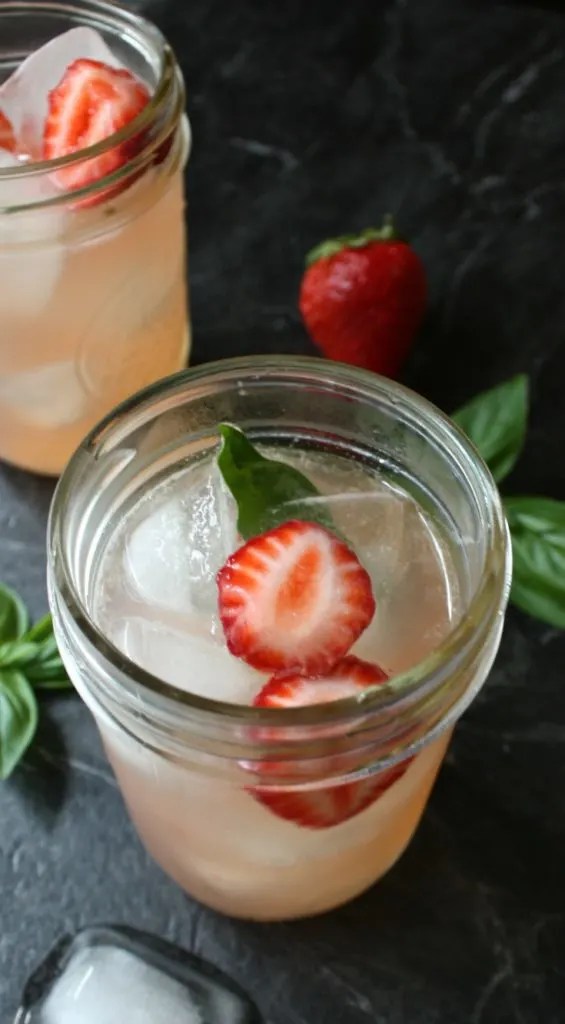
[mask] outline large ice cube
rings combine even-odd
[[[47,365],[23,372],[0,375],[0,403],[15,409],[22,418],[34,425],[49,429],[59,428],[78,421],[87,414],[90,399],[77,376],[76,365],[71,360]],[[3,304],[0,299],[0,311]]]
[[[16,1024],[174,1024],[262,1024],[258,1011],[242,990],[228,977],[216,968],[197,957],[156,937],[127,928],[96,927],[79,932],[73,940],[65,939],[54,949],[29,981],[24,994],[24,1003],[16,1017]]]
[[[126,539],[124,562],[126,575],[135,596],[151,607],[164,608],[181,613],[196,611],[213,615],[217,606],[216,573],[237,545],[236,512],[234,504],[215,465],[203,466],[198,466],[180,475],[156,509],[149,501],[142,506],[136,523]]]
[[[249,704],[264,682],[263,677],[240,660],[231,655],[223,644],[196,632],[184,632],[139,618],[130,618],[113,623],[112,636],[117,646],[132,660],[161,679],[184,690],[202,697],[239,704]]]
[[[40,155],[44,121],[47,113],[48,94],[59,82],[69,64],[79,58],[95,59],[120,68],[120,63],[97,32],[87,27],[77,27],[55,38],[29,56],[0,88],[0,109],[9,117],[20,144],[30,156],[37,159]]]
[[[1,172],[21,169],[23,165],[13,155],[0,150],[0,278],[2,282],[0,297],[0,319],[14,313],[29,317],[40,312],[48,303],[56,287],[64,265],[65,252],[63,242],[67,213],[61,208],[46,208],[13,212],[1,212],[17,206],[24,206],[53,197],[55,193],[45,174],[38,176],[22,174],[7,176]],[[17,339],[10,339],[13,344],[17,344]]]
[[[180,983],[139,960],[127,951],[102,946],[77,953],[62,976],[55,984],[40,1013],[39,1024],[123,1024],[128,1020],[135,1020],[137,1024],[194,1024],[202,1024],[201,1014]]]

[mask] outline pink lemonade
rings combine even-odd
[[[0,458],[40,473],[58,474],[88,429],[123,397],[185,365],[190,345],[186,292],[183,170],[191,141],[187,120],[182,118],[183,84],[169,48],[156,29],[139,17],[103,4],[37,5],[31,0],[18,11],[0,11],[0,325]],[[112,145],[113,132],[128,133],[139,118],[144,118],[144,130],[120,144]],[[79,134],[69,131],[81,102],[90,111]],[[87,94],[102,95],[101,80],[108,97],[94,111]],[[100,156],[82,159],[82,153],[97,146]],[[74,161],[60,168],[57,161],[69,157]],[[19,67],[22,51],[30,55]]]
[[[451,423],[416,395],[373,375],[316,360],[253,357],[186,372],[131,400],[90,435],[66,468],[55,496],[50,525],[49,592],[56,636],[71,678],[93,713],[130,814],[153,858],[192,896],[225,913],[262,921],[314,915],[350,900],[382,876],[399,858],[417,827],[457,720],[486,679],[500,641],[510,568],[507,534],[496,488],[474,450]]]
[[[194,896],[228,913],[257,918],[274,918],[316,913],[355,895],[390,868],[406,846],[418,822],[446,748],[449,736],[443,735],[416,757],[404,775],[362,812],[337,825],[315,830],[280,818],[244,787],[244,770],[239,787],[181,769],[103,725],[103,739],[133,819],[149,850],[175,880]],[[238,545],[235,503],[224,485],[213,458],[187,468],[161,484],[133,508],[102,555],[93,585],[95,618],[103,633],[135,662],[171,684],[195,694],[236,704],[250,704],[269,679],[229,653],[218,617],[215,574]],[[350,652],[392,674],[402,672],[424,658],[446,636],[460,612],[458,584],[447,548],[415,501],[397,488],[338,457],[287,456],[318,488],[335,522],[370,575],[378,613]]]

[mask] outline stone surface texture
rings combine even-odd
[[[448,411],[476,392],[522,370],[530,374],[532,394],[531,425],[525,454],[509,483],[510,489],[565,498],[565,400],[565,293],[563,263],[565,208],[565,15],[556,10],[464,0],[344,0],[267,2],[215,0],[154,0],[142,6],[174,43],[187,80],[194,141],[188,172],[191,292],[195,361],[246,353],[310,351],[295,304],[305,252],[322,237],[366,227],[390,210],[425,261],[430,281],[430,312],[403,379]],[[0,784],[0,1020],[10,1022],[24,979],[62,931],[98,921],[115,921],[146,929],[183,944],[223,968],[248,990],[272,1024],[561,1024],[565,1018],[565,635],[510,610],[498,661],[487,686],[460,724],[420,830],[405,856],[385,880],[362,898],[329,916],[296,924],[261,926],[227,920],[186,899],[146,856],[129,823],[88,712],[75,696],[43,701],[43,725],[34,751],[9,783]],[[46,609],[44,534],[52,484],[6,467],[0,470],[0,578],[19,589],[37,616]]]

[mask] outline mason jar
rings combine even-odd
[[[13,0],[0,6],[0,84],[6,81],[28,56],[59,35],[78,28],[97,31],[115,61],[135,74],[147,86],[151,98],[141,113],[117,133],[87,149],[49,162],[42,159],[41,130],[47,106],[46,92],[63,73],[68,59],[97,56],[98,47],[91,37],[53,48],[38,75],[37,94],[21,76],[0,95],[0,107],[30,139],[28,158],[20,161],[0,148],[0,458],[32,471],[57,475],[86,432],[119,401],[140,388],[185,366],[190,342],[187,311],[183,172],[190,146],[190,129],[184,113],[184,85],[173,52],[158,29],[140,16],[112,4],[88,0],[65,3],[46,0]],[[80,188],[63,186],[90,159],[109,169],[100,179]]]
[[[510,584],[511,558],[507,529],[497,489],[478,453],[457,427],[427,401],[394,382],[344,365],[318,360],[280,356],[236,359],[180,373],[128,400],[89,434],[66,467],[54,496],[49,525],[48,584],[55,634],[72,682],[93,714],[129,812],[148,850],[174,880],[194,897],[224,913],[259,920],[276,920],[317,914],[351,899],[376,881],[396,862],[418,825],[456,722],[484,684],[499,645]],[[190,693],[191,659],[186,659],[186,690],[173,686],[133,662],[116,647],[93,613],[96,573],[108,540],[134,504],[195,457],[216,450],[219,422],[238,423],[254,441],[287,450],[334,453],[375,470],[415,497],[441,537],[458,578],[459,612],[438,644],[386,684],[332,703],[282,709],[241,706]],[[334,828],[305,828],[273,815],[256,793],[313,794],[339,799],[340,786],[383,780],[382,797]]]

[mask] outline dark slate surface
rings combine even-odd
[[[426,261],[431,283],[431,314],[404,378],[448,410],[480,388],[525,368],[532,377],[532,418],[528,446],[512,485],[565,498],[564,430],[565,294],[563,264],[565,209],[565,16],[523,5],[503,6],[454,0],[329,0],[319,3],[210,0],[157,0],[146,9],[176,43],[187,78],[195,147],[189,170],[192,304],[197,360],[246,352],[309,351],[294,306],[304,252],[323,236],[366,226],[391,209]],[[224,968],[253,994],[272,1024],[563,1024],[565,1017],[565,744],[564,636],[512,611],[491,681],[461,724],[419,833],[401,863],[367,896],[324,918],[294,925],[260,926],[229,921],[188,901],[149,861],[132,832],[88,714],[76,698],[54,699],[44,705],[44,725],[33,755],[0,794],[0,1021],[10,1020],[23,979],[61,931],[98,920],[122,921],[177,940]],[[0,577],[19,588],[37,614],[44,610],[44,530],[51,485],[10,469],[0,470]]]

